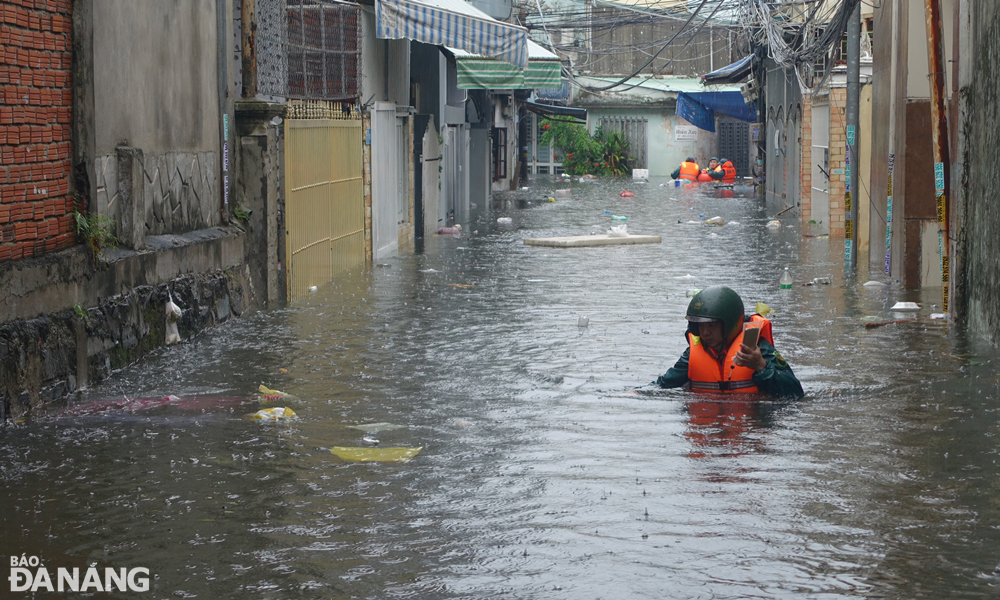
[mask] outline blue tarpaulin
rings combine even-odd
[[[757,122],[755,107],[746,104],[740,92],[696,92],[692,93],[678,92],[676,114],[701,129],[711,132],[715,132],[715,121],[716,113],[732,117],[749,122]]]

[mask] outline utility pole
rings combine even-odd
[[[846,124],[845,187],[845,240],[844,253],[845,269],[854,272],[857,266],[857,204],[859,184],[859,172],[857,145],[860,105],[860,50],[861,36],[860,3],[857,3],[847,24],[847,59]]]
[[[949,307],[949,233],[948,192],[950,188],[950,162],[944,88],[946,75],[943,54],[943,36],[940,0],[925,0],[925,13],[926,21],[928,57],[932,118],[932,135],[934,166],[935,190],[939,228],[938,242],[941,259],[942,294],[942,312],[948,313]]]

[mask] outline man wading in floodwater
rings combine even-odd
[[[680,387],[689,384],[692,391],[728,394],[747,394],[760,393],[771,397],[800,398],[805,395],[801,385],[787,363],[774,348],[770,321],[757,314],[746,317],[742,300],[736,292],[726,286],[714,286],[702,290],[693,297],[688,307],[686,317],[689,323],[686,334],[689,346],[671,369],[657,379],[655,384],[663,388]],[[755,335],[757,339],[753,344],[743,343]],[[755,328],[755,333],[744,333]]]

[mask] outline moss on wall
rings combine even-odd
[[[29,320],[15,320],[0,326],[0,419],[16,417],[33,409],[61,400],[78,389],[77,344],[85,344],[86,380],[92,385],[106,378],[114,371],[134,363],[165,344],[165,305],[171,295],[184,311],[179,326],[183,339],[241,314],[243,305],[243,284],[238,272],[216,270],[196,275],[184,275],[159,286],[139,286],[124,294],[102,299],[98,306],[84,312],[71,309]],[[81,321],[82,338],[75,333]]]
[[[958,250],[963,259],[960,272],[956,274],[956,297],[961,300],[955,308],[960,320],[965,323],[971,332],[982,335],[994,343],[1000,342],[1000,265],[1000,205],[996,197],[997,166],[1000,162],[1000,37],[1000,3],[978,2],[974,7],[977,13],[971,24],[972,46],[974,65],[971,85],[961,91],[963,121],[961,125],[965,138],[962,179],[964,190],[964,205],[960,211]]]

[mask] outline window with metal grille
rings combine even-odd
[[[360,93],[360,60],[359,27],[360,5],[324,0],[287,0],[286,10],[287,20],[286,52],[288,63],[288,97],[293,98],[325,100],[356,100]]]
[[[507,128],[492,128],[493,172],[493,181],[507,178]]]
[[[718,123],[718,154],[720,158],[725,157],[731,161],[739,177],[750,175],[750,124],[739,121],[720,119]]]
[[[622,133],[629,144],[628,151],[629,165],[633,168],[647,168],[647,145],[646,141],[647,125],[647,120],[634,117],[602,117],[599,121],[599,125],[605,132],[618,131]]]

